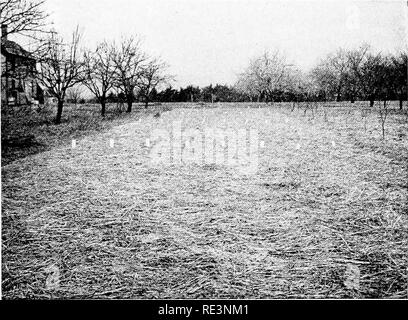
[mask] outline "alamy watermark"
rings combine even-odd
[[[149,142],[149,147],[151,141],[150,158],[152,165],[186,165],[190,164],[205,165],[218,165],[231,167],[237,169],[237,172],[244,174],[253,174],[257,172],[259,161],[259,139],[258,130],[252,128],[248,129],[244,128],[240,129],[205,128],[201,129],[187,128],[182,131],[182,126],[181,121],[174,122],[171,130],[163,129],[156,129],[152,131]],[[262,148],[265,143],[261,143]]]

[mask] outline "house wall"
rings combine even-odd
[[[34,75],[35,63],[31,60],[16,56],[12,56],[1,54],[1,62],[2,66],[1,79],[1,98],[2,104],[17,105],[22,105],[31,103],[34,100],[38,100],[38,87]]]
[[[1,56],[1,102],[3,106],[7,101],[6,90],[7,85],[6,82],[6,77],[4,76],[6,64],[6,58],[2,53]]]

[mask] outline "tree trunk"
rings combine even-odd
[[[374,98],[370,98],[369,102],[370,100],[370,107],[372,108],[374,105],[374,101],[375,103]]]
[[[133,100],[132,102],[132,97],[128,96],[127,99],[127,111],[125,112],[130,113],[132,110],[132,106]]]
[[[61,122],[63,107],[64,101],[62,100],[58,100],[57,111],[56,119],[55,120],[55,124],[60,124]]]
[[[402,110],[403,110],[403,98],[400,98],[399,101],[399,109]]]
[[[106,98],[102,97],[100,102],[101,104],[101,116],[104,117],[105,117],[106,109]]]
[[[149,108],[148,107],[149,99],[146,95],[145,102],[145,109]]]
[[[336,101],[339,102],[341,101],[341,87],[339,86],[337,90],[336,96],[337,94],[336,98]]]

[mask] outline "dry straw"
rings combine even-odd
[[[396,114],[391,114],[388,137],[383,141],[374,115],[369,115],[365,130],[358,111],[353,115],[342,107],[322,107],[315,111],[313,119],[301,110],[253,105],[248,109],[241,104],[236,108],[221,104],[215,108],[174,109],[161,114],[162,123],[151,114],[138,113],[141,119],[115,121],[116,126],[82,136],[74,132],[61,144],[47,151],[14,161],[3,167],[3,267],[3,298],[339,298],[343,297],[364,298],[374,297],[407,298],[407,150],[407,124]],[[170,128],[173,121],[183,119],[183,127],[222,126],[226,110],[227,127],[240,128],[248,126],[256,127],[265,146],[260,152],[259,171],[251,176],[242,175],[227,166],[206,165],[150,166],[146,142],[152,128],[163,127]],[[70,137],[77,137],[77,146],[72,150]],[[109,146],[109,139],[115,139],[114,147]],[[58,130],[46,125],[43,130]]]

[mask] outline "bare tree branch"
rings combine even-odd
[[[51,32],[45,28],[50,25],[47,21],[49,15],[43,11],[43,7],[45,0],[9,0],[0,2],[0,18],[1,24],[7,26],[6,34],[2,35],[3,36],[18,34],[33,38],[37,38],[36,33],[47,33]]]
[[[115,74],[116,84],[123,92],[125,94],[127,102],[127,112],[131,112],[132,106],[134,99],[134,91],[138,84],[143,74],[143,64],[147,60],[147,56],[141,49],[140,40],[130,37],[130,38],[122,40],[118,49],[115,45],[114,52],[114,60],[116,68]]]
[[[81,35],[78,26],[74,32],[73,32],[71,41],[68,45],[60,38],[53,34],[51,34],[47,42],[47,50],[44,56],[38,57],[38,68],[37,77],[40,83],[47,89],[48,93],[55,97],[58,101],[58,106],[56,119],[55,121],[57,124],[61,122],[62,111],[67,89],[68,89],[83,81],[83,63],[78,57]]]
[[[84,74],[83,83],[97,98],[101,105],[101,112],[102,116],[105,116],[106,106],[106,100],[108,91],[114,87],[115,83],[115,78],[117,67],[115,63],[115,53],[114,46],[109,44],[105,41],[97,46],[96,50],[92,52],[88,50],[84,54]]]

